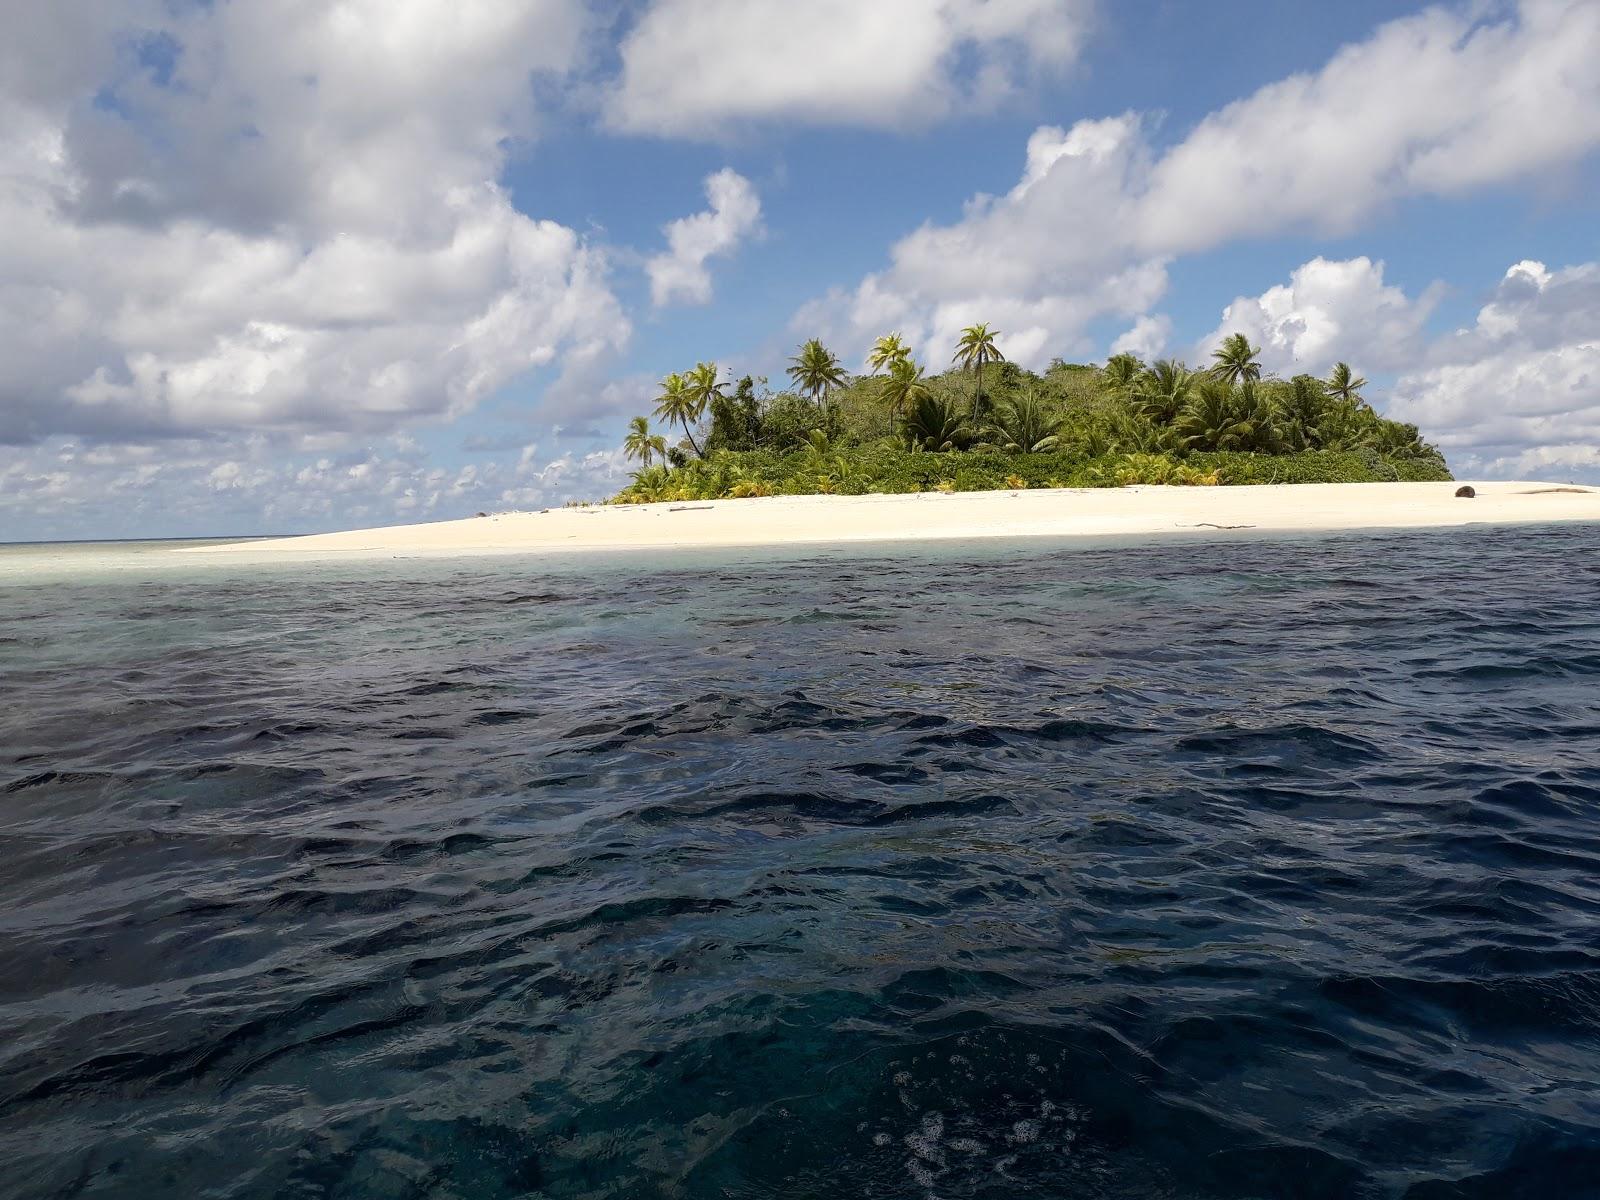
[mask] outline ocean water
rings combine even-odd
[[[456,1198],[1148,1197],[1456,1200],[1600,1197],[1600,528],[1571,527],[1074,547],[1048,544],[223,568],[144,548],[118,559],[11,551],[0,600],[0,1197]]]

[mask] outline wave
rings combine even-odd
[[[965,1197],[1446,1198],[1591,1194],[1600,1170],[1600,824],[1600,622],[1591,616],[1597,532],[1574,528],[1246,543],[1079,550],[944,547],[753,562],[737,555],[638,568],[621,559],[537,572],[526,561],[376,565],[189,581],[181,597],[120,578],[8,592],[20,637],[0,639],[0,1029],[0,1197],[137,1196]]]

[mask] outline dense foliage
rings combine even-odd
[[[1130,355],[1116,355],[1102,367],[1056,362],[1039,375],[1004,360],[994,332],[980,325],[965,331],[953,369],[929,377],[896,334],[879,339],[868,361],[875,374],[851,378],[816,338],[804,344],[787,369],[795,389],[775,392],[749,375],[730,385],[720,383],[713,364],[664,379],[655,416],[683,430],[673,446],[635,418],[623,449],[642,466],[616,500],[623,503],[784,494],[847,494],[1163,484],[1189,485],[1450,480],[1443,457],[1410,425],[1384,419],[1360,396],[1364,381],[1341,362],[1326,382],[1304,374],[1286,380],[1262,376],[1256,349],[1238,333],[1224,340],[1211,367],[1197,372],[1172,359],[1145,364]]]

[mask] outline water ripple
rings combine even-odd
[[[0,1147],[0,1196],[423,1197],[1310,1197],[1421,1200],[1600,1196],[1600,623],[1595,531],[1571,528],[1098,549],[1047,546],[500,562],[198,572],[181,586],[130,576],[0,589],[9,635],[0,640]]]

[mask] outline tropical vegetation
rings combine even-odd
[[[1130,354],[1115,354],[1102,366],[1055,362],[1038,374],[1005,359],[999,331],[978,323],[963,330],[950,368],[931,375],[898,332],[878,338],[867,358],[868,374],[852,376],[819,338],[806,340],[785,366],[789,386],[775,391],[755,375],[723,380],[716,364],[703,362],[662,379],[654,415],[680,436],[670,442],[641,416],[631,422],[622,450],[639,468],[615,501],[625,503],[789,494],[943,491],[1164,484],[1191,485],[1451,479],[1445,460],[1412,426],[1382,417],[1361,394],[1367,382],[1341,361],[1324,380],[1303,373],[1284,380],[1263,372],[1258,349],[1244,334],[1229,334],[1199,371],[1171,358],[1147,363]]]

